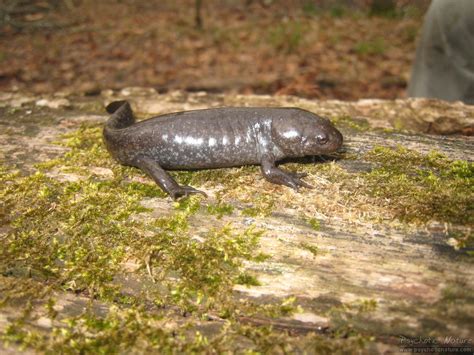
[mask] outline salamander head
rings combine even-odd
[[[287,114],[283,116],[277,117],[272,120],[272,136],[275,144],[287,157],[300,157],[304,156],[325,154],[334,152],[342,146],[343,140],[343,136],[333,125],[328,119],[323,118],[308,111],[296,109],[288,109]]]

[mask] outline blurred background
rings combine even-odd
[[[0,0],[0,90],[26,90],[38,93],[51,93],[59,90],[94,95],[106,88],[116,89],[131,86],[148,86],[163,92],[179,89],[189,91],[206,91],[220,93],[295,95],[310,98],[352,100],[362,98],[400,98],[405,96],[418,36],[429,0],[408,1],[396,0],[168,0],[44,0],[40,1]]]

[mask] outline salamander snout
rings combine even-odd
[[[325,137],[326,138],[321,141],[321,145],[326,145],[329,153],[337,150],[342,146],[343,140],[343,136],[334,126],[330,131],[325,133]]]
[[[337,151],[342,145],[343,141],[343,137],[341,133],[329,122],[325,122],[322,126],[317,127],[313,132],[313,134],[308,135],[306,139],[304,139],[304,149],[306,154],[313,154],[315,155],[320,154],[331,153]]]

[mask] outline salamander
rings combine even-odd
[[[288,172],[276,166],[276,162],[286,158],[294,158],[331,153],[339,149],[343,142],[343,136],[329,120],[308,111],[296,108],[242,107],[229,107],[195,110],[166,114],[136,122],[131,106],[127,101],[114,101],[105,108],[111,115],[104,126],[103,135],[107,149],[114,159],[124,165],[137,167],[145,172],[166,192],[174,199],[197,193],[205,193],[189,186],[180,186],[165,170],[184,170],[219,168],[247,165],[260,165],[263,176],[272,183],[285,185],[297,190],[301,187],[312,188],[301,179],[305,174]]]

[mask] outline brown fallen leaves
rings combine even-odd
[[[231,1],[227,2],[204,1],[202,9],[203,29],[196,29],[194,22],[194,0],[164,1],[97,1],[83,0],[72,7],[53,9],[52,17],[70,25],[47,30],[41,29],[17,31],[7,25],[3,26],[0,42],[0,90],[25,89],[36,92],[48,92],[62,90],[94,94],[103,88],[120,88],[128,86],[151,86],[163,91],[178,89],[197,91],[279,94],[289,94],[312,98],[333,98],[349,100],[368,97],[393,98],[404,96],[422,13],[394,18],[370,17],[362,11],[347,7],[323,9],[315,6],[308,8],[308,3],[285,0],[271,2],[264,7],[260,2]]]

